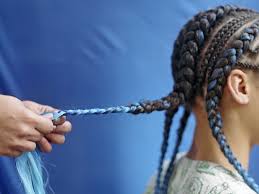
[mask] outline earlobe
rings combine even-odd
[[[235,69],[231,71],[230,74],[227,79],[227,86],[230,94],[233,100],[239,104],[248,104],[249,102],[249,88],[247,74],[242,71],[238,69]]]

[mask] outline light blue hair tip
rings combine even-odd
[[[53,121],[57,121],[60,117],[65,116],[67,113],[64,111],[59,111],[55,112],[46,112],[41,115],[53,114],[52,115],[52,119]]]

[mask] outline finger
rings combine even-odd
[[[34,142],[38,142],[42,139],[43,135],[38,131],[36,129],[32,129],[30,132],[25,138],[30,141]]]
[[[17,146],[17,149],[22,152],[30,152],[35,150],[36,148],[36,143],[31,141],[21,141],[21,144]]]
[[[63,116],[59,118],[58,119],[53,121],[54,125],[62,125],[66,120],[66,116]]]
[[[46,135],[46,137],[51,143],[58,144],[64,144],[65,140],[65,136],[61,134],[53,133]]]
[[[52,132],[56,126],[54,126],[51,119],[49,118],[47,118],[43,116],[37,115],[35,114],[36,125],[35,127],[40,133],[44,134],[48,134]]]
[[[64,134],[70,132],[72,130],[72,126],[70,122],[69,121],[65,121],[62,125],[57,125],[53,132],[55,133]]]
[[[44,136],[39,143],[38,141],[38,144],[40,148],[41,151],[43,152],[47,152],[47,153],[51,152],[52,148],[52,146]]]
[[[21,126],[20,124],[19,130],[16,135],[21,139],[26,140],[32,141],[35,142],[40,141],[43,135],[37,130],[34,128],[28,125],[24,124],[22,124]]]

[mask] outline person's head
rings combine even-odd
[[[210,127],[213,135],[217,141],[221,150],[229,161],[244,179],[250,187],[259,193],[259,188],[252,178],[248,174],[234,155],[229,145],[222,129],[224,121],[233,122],[238,121],[243,127],[244,133],[251,138],[251,143],[255,144],[259,144],[259,121],[257,117],[259,113],[259,103],[257,99],[259,95],[259,55],[258,51],[259,41],[259,14],[254,11],[227,5],[199,13],[190,20],[181,30],[175,42],[171,60],[174,83],[173,91],[167,98],[171,106],[166,112],[166,117],[164,131],[164,139],[162,145],[157,179],[155,193],[166,193],[168,185],[173,169],[173,163],[180,144],[185,127],[191,110],[197,115],[206,115]],[[179,106],[183,106],[185,110],[178,132],[178,137],[173,155],[162,184],[160,182],[163,161],[165,157],[172,118],[177,111]]]
[[[259,115],[259,105],[258,101],[259,91],[259,53],[256,52],[259,47],[259,37],[255,37],[255,38],[249,45],[249,49],[238,58],[236,64],[232,67],[230,72],[226,75],[221,75],[221,79],[225,78],[224,84],[222,84],[222,95],[221,99],[218,104],[218,109],[221,113],[224,123],[229,122],[234,122],[238,124],[243,131],[238,131],[245,133],[247,137],[251,138],[250,141],[253,144],[259,144],[259,131],[257,126],[259,126],[258,113]],[[192,110],[196,116],[206,119],[205,117],[207,114],[206,105],[206,101],[208,82],[208,72],[202,72],[206,74],[203,82],[201,86],[201,92],[194,96],[194,100],[190,102]],[[233,43],[230,41],[235,41],[235,37],[241,36],[242,32],[252,24],[249,21],[236,31],[229,40],[225,41],[224,48],[228,47]],[[200,53],[200,61],[204,60],[205,55],[210,44],[216,34],[209,37],[208,43],[203,46],[206,47],[202,49]],[[230,18],[226,18],[221,25],[224,25]],[[215,31],[220,30],[219,26]],[[216,73],[222,70],[215,70]],[[239,44],[242,44],[239,40]]]

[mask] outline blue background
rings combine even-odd
[[[227,2],[223,1],[184,0],[178,1],[122,0],[33,0],[0,0],[0,92],[4,94],[11,94],[23,99],[29,99],[63,109],[85,107],[103,107],[126,104],[143,99],[154,99],[159,98],[169,93],[172,87],[172,81],[170,65],[170,58],[173,42],[182,25],[197,12]],[[162,133],[164,115],[160,112],[147,115],[134,116],[130,115],[112,115],[77,117],[69,118],[73,124],[73,132],[67,136],[66,144],[62,146],[55,146],[52,153],[44,156],[45,164],[49,172],[51,185],[56,194],[135,194],[144,192],[146,184],[157,167]],[[0,188],[3,193],[23,193],[16,184],[16,174],[12,164],[12,159],[1,157],[0,162]],[[192,139],[193,117],[187,130],[181,150],[187,150]],[[254,150],[250,167],[253,175],[259,183],[259,175],[256,155],[259,151]],[[255,1],[226,1],[259,10],[259,4]],[[169,141],[173,142],[174,137]]]

